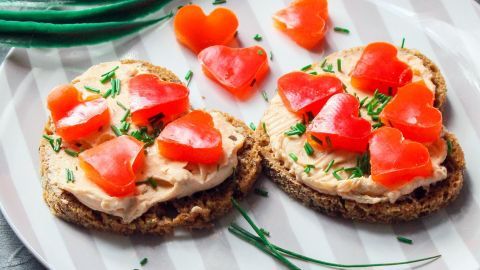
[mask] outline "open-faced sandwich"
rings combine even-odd
[[[446,100],[446,88],[444,79],[436,66],[426,57],[417,51],[396,47],[390,44],[379,42],[330,54],[323,62],[306,66],[300,71],[286,74],[278,79],[278,93],[271,101],[256,132],[256,136],[262,147],[263,163],[267,175],[287,193],[312,208],[328,214],[358,220],[387,223],[414,219],[443,207],[456,198],[463,184],[464,156],[456,138],[443,127],[441,110]]]
[[[53,213],[61,218],[88,228],[126,234],[135,233],[166,234],[178,227],[193,229],[208,227],[214,219],[225,214],[231,207],[231,198],[240,198],[250,190],[260,170],[260,158],[259,147],[253,138],[253,132],[242,122],[224,113],[216,111],[192,110],[189,101],[189,91],[171,71],[141,61],[123,60],[95,65],[68,84],[56,87],[48,96],[47,105],[51,113],[40,147],[41,173],[45,200]]]

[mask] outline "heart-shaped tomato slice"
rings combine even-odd
[[[433,174],[433,170],[429,152],[423,144],[416,142],[404,139],[401,132],[397,129],[389,127],[381,127],[373,132],[370,142],[370,153],[371,175],[373,180],[389,189],[397,189],[412,181],[415,177],[428,177]]]
[[[136,190],[135,179],[135,174],[142,168],[144,161],[144,156],[143,143],[128,135],[124,135],[110,140],[82,152],[79,156],[80,166],[84,171],[87,177],[109,195],[116,197],[123,197],[134,194]]]
[[[209,47],[200,52],[198,58],[202,64],[204,73],[210,78],[218,83],[236,96],[240,98],[248,97],[252,92],[248,91],[259,84],[268,71],[268,64],[267,55],[264,49],[258,46],[243,48],[233,48],[219,45]]]
[[[377,88],[380,93],[390,95],[394,95],[398,88],[412,81],[413,74],[411,69],[408,65],[397,58],[397,51],[396,47],[388,43],[378,42],[367,45],[355,67],[351,74],[351,85],[359,89],[374,92]]]
[[[213,164],[219,161],[223,154],[221,133],[214,127],[214,123],[211,115],[203,111],[195,110],[184,116],[177,119],[166,126],[160,134],[157,141],[160,154],[169,159],[179,161],[185,161],[194,163]]]
[[[320,75],[316,76],[297,71],[295,72],[288,73],[279,78],[277,84],[278,88],[278,92],[288,110],[300,116],[310,113],[317,115],[329,98],[334,95],[343,92],[342,82],[334,76],[328,75]]]
[[[434,99],[434,93],[427,88],[423,81],[408,84],[398,89],[396,96],[389,102],[380,115],[381,121],[385,124],[399,129],[403,134],[405,138],[424,143],[434,142],[439,138],[442,130],[442,114],[437,108],[433,107]]]
[[[107,125],[110,121],[110,116],[107,101],[103,98],[99,96],[94,96],[84,100],[82,97],[81,92],[72,85],[61,85],[52,90],[47,99],[47,105],[50,111],[56,129],[56,133],[66,141],[78,140],[98,131],[102,126]]]
[[[328,5],[327,0],[294,0],[288,7],[277,12],[273,17],[274,23],[277,28],[285,33],[298,44],[306,49],[310,49],[316,46],[323,38],[326,32],[328,16]]]
[[[367,150],[368,142],[371,131],[371,124],[366,120],[359,116],[359,101],[353,96],[345,93],[341,93],[333,96],[327,101],[325,105],[307,128],[307,138],[311,144],[318,148],[327,149],[340,149],[358,152],[363,152]]]
[[[157,76],[153,74],[140,74],[130,79],[128,88],[130,96],[130,108],[132,121],[137,125],[146,126],[153,117],[161,114],[163,123],[166,123],[176,118],[189,110],[189,101],[188,97],[189,93],[188,89],[183,84],[163,81]]]
[[[210,46],[217,45],[225,45],[233,39],[238,26],[238,21],[236,15],[230,10],[226,8],[217,8],[211,12],[207,17],[198,5],[187,5],[179,9],[174,20],[174,28],[177,39],[186,46],[196,53]]]

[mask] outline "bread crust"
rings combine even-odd
[[[410,194],[401,198],[396,203],[385,202],[373,204],[360,203],[353,200],[343,198],[339,196],[321,193],[297,181],[295,175],[289,172],[273,155],[273,151],[269,145],[269,135],[262,129],[256,129],[255,136],[261,147],[262,161],[263,170],[267,176],[291,197],[313,209],[331,216],[339,216],[354,220],[375,223],[393,223],[412,220],[419,218],[446,206],[458,196],[463,185],[463,176],[465,164],[464,154],[455,135],[446,131],[444,137],[451,142],[451,150],[443,164],[447,168],[448,174],[447,179],[434,184],[427,189],[419,188]],[[432,79],[437,88],[434,105],[441,110],[446,100],[446,86],[445,81],[437,66],[428,58],[416,50],[401,49],[413,54],[423,60],[425,66],[429,68],[434,75]]]
[[[176,228],[193,229],[202,229],[212,227],[214,220],[226,214],[232,208],[231,198],[241,199],[250,191],[261,169],[260,145],[255,141],[253,131],[241,121],[225,113],[220,112],[232,125],[240,129],[246,138],[243,146],[238,153],[238,164],[235,173],[218,186],[205,191],[198,192],[190,196],[156,204],[140,217],[127,224],[123,223],[120,217],[115,216],[91,209],[84,205],[72,194],[59,188],[48,176],[49,166],[47,156],[55,154],[47,142],[42,140],[39,149],[41,166],[41,175],[43,191],[43,198],[54,215],[67,221],[81,226],[85,228],[127,235],[136,233],[161,235],[173,233]],[[141,63],[151,72],[156,74],[163,80],[175,82],[180,82],[174,73],[164,68],[153,65],[147,62],[136,60],[121,60],[123,64],[136,62]],[[48,122],[45,131],[49,132]]]

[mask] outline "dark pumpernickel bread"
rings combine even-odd
[[[431,186],[428,191],[420,187],[412,193],[400,199],[394,204],[387,202],[372,204],[359,203],[355,201],[336,196],[321,193],[297,181],[294,175],[287,170],[279,161],[274,158],[272,150],[269,146],[269,135],[260,127],[255,133],[256,138],[261,145],[262,163],[265,174],[271,179],[291,197],[298,200],[307,206],[320,212],[333,216],[340,216],[348,219],[376,223],[392,223],[412,220],[428,214],[446,206],[457,197],[463,185],[463,173],[465,165],[464,154],[456,138],[452,133],[446,132],[444,137],[451,142],[451,150],[444,163],[448,171],[447,179]],[[422,59],[424,63],[434,74],[432,80],[437,88],[434,105],[441,110],[446,100],[446,85],[444,79],[436,65],[420,52],[414,50],[402,49]]]
[[[242,198],[250,191],[261,169],[260,145],[254,140],[253,132],[243,122],[223,113],[226,119],[234,126],[242,129],[246,137],[244,145],[238,152],[238,164],[233,175],[218,186],[208,190],[195,193],[191,196],[156,204],[140,217],[128,224],[122,223],[121,218],[91,209],[82,204],[71,193],[61,190],[46,177],[49,169],[47,156],[54,154],[48,142],[42,140],[40,147],[41,170],[43,193],[43,197],[53,214],[67,221],[77,224],[86,228],[122,234],[131,234],[135,233],[163,235],[173,233],[175,228],[196,229],[210,228],[214,220],[226,214],[232,207],[231,198]],[[164,80],[180,82],[176,76],[170,71],[161,67],[154,66],[149,63],[135,60],[123,60],[122,63],[140,62],[147,67],[149,71],[156,74]],[[45,130],[47,134],[51,133],[48,123]]]

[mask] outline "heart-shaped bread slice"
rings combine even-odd
[[[286,8],[278,11],[274,14],[273,18],[275,26],[286,34],[299,45],[307,49],[310,49],[316,46],[323,38],[327,30],[328,10],[328,5],[327,0],[295,0]]]
[[[341,93],[333,96],[328,100],[322,109],[309,125],[307,129],[307,138],[311,144],[317,147],[325,149],[339,149],[360,152],[365,152],[367,149],[369,137],[371,133],[371,124],[366,120],[359,116],[359,101],[353,96],[345,93]]]
[[[434,99],[434,93],[427,88],[423,81],[408,84],[398,89],[396,96],[389,102],[380,115],[382,123],[399,129],[403,134],[405,138],[420,142],[427,143],[436,141],[440,136],[442,129],[442,114],[437,108],[433,107]]]
[[[328,75],[319,75],[317,76],[298,71],[294,72],[288,73],[278,78],[278,92],[288,110],[302,117],[307,114],[317,115],[329,98],[334,95],[343,92],[342,82],[334,76]]]
[[[252,89],[261,81],[268,71],[268,62],[267,55],[264,49],[258,46],[254,46],[245,48],[232,48],[225,46],[218,45],[209,47],[200,52],[198,58],[202,64],[204,73],[210,78],[218,83],[223,87],[239,98],[246,98],[252,93]]]
[[[208,16],[204,14],[203,10],[197,5],[186,5],[179,10],[174,19],[174,28],[177,39],[186,46],[196,53],[210,46],[217,45],[226,45],[234,38],[238,25],[238,21],[236,15],[230,10],[226,8],[217,8],[211,12]]]
[[[412,81],[413,74],[411,69],[408,65],[397,58],[397,48],[390,44],[383,42],[377,42],[375,43],[371,43],[365,47],[364,51],[351,74],[351,82],[352,86],[361,90],[372,92],[378,89],[379,92],[389,95],[395,95],[397,88],[402,86]]]
[[[429,151],[423,144],[416,142],[404,139],[402,133],[397,129],[389,127],[381,127],[373,132],[370,142],[370,153],[371,175],[373,180],[389,189],[397,189],[408,183],[418,177],[430,177],[433,173],[432,163],[430,157]]]
[[[165,123],[169,122],[181,115],[185,113],[189,110],[189,91],[183,84],[163,81],[157,76],[153,74],[139,74],[129,80],[128,90],[130,95],[130,108],[132,121],[137,125],[144,126],[151,123],[152,117],[159,118],[156,116],[160,116],[161,120]]]
[[[181,117],[170,123],[162,130],[157,140],[159,153],[169,159],[179,161],[185,161],[195,163],[212,164],[217,163],[223,154],[221,133],[214,127],[214,123],[211,115],[203,111],[195,110],[182,117]]]

